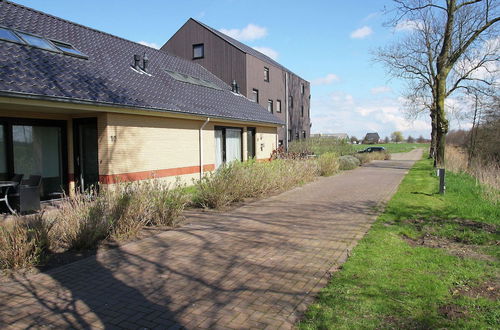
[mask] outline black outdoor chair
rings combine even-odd
[[[28,179],[22,180],[20,185],[18,185],[16,190],[13,194],[9,194],[9,199],[12,198],[13,204],[19,213],[24,213],[29,212],[36,211],[40,209],[40,192],[42,177],[38,175],[31,175]]]

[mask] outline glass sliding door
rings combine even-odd
[[[5,127],[4,125],[0,124],[0,180],[6,180],[10,179],[8,175],[7,156],[6,136]]]
[[[63,191],[63,169],[62,148],[61,144],[62,140],[62,128],[58,127],[27,125],[12,125],[13,158],[14,172],[17,174],[23,174],[24,180],[31,175],[42,175],[42,183],[41,194],[43,199],[58,197]]]
[[[226,163],[234,161],[241,161],[242,150],[241,149],[241,129],[234,129],[226,128]]]
[[[225,163],[228,163],[234,161],[242,161],[242,129],[237,128],[215,127],[215,164],[217,168]]]
[[[216,128],[215,133],[215,167],[218,168],[223,164],[224,160],[223,156],[224,152],[223,137],[223,131]]]

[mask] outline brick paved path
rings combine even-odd
[[[369,228],[377,213],[376,208],[393,194],[407,170],[421,155],[420,149],[410,153],[396,155],[397,160],[374,162],[368,166],[317,181],[274,197],[247,205],[227,213],[197,212],[188,213],[188,224],[179,229],[166,232],[62,267],[7,283],[0,283],[0,327],[24,328],[45,325],[61,328],[189,328],[291,328],[320,289],[326,285],[330,272],[345,260],[347,253]]]

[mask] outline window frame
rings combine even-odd
[[[193,44],[192,47],[192,59],[200,59],[204,58],[204,53],[205,55],[204,48],[204,43],[200,43],[196,44]],[[195,56],[195,48],[201,46],[201,56]]]
[[[276,102],[276,113],[280,113],[282,112],[281,108],[282,110],[282,103],[280,99],[277,99]],[[279,103],[279,108],[278,106]]]
[[[50,40],[41,36],[35,34],[22,31],[19,31],[15,30],[16,34],[25,42],[25,44],[31,47],[41,49],[43,50],[62,54],[63,52],[58,49]],[[31,44],[31,43],[26,40],[23,36],[24,35],[29,36],[40,39],[48,43],[53,49],[51,48],[46,48]]]
[[[266,82],[270,82],[270,71],[268,67],[264,67],[264,81]]]
[[[0,37],[0,40],[8,42],[10,42],[23,45],[27,45],[27,43],[17,34],[15,29],[13,29],[0,25],[0,28],[8,31],[12,33],[18,40],[15,40],[7,39]]]
[[[272,99],[268,99],[268,104],[267,108],[268,112],[270,112],[272,115],[274,112],[274,108],[273,101]]]
[[[222,156],[224,166],[227,162],[226,153],[226,129],[235,129],[240,130],[240,143],[241,153],[240,162],[244,161],[243,160],[243,129],[242,127],[224,126],[215,126],[214,129],[214,137],[215,135],[215,131],[218,130],[222,131],[222,147],[223,145]]]
[[[304,105],[301,105],[301,117],[304,117]]]
[[[304,95],[305,93],[305,84],[303,83],[301,83],[301,95]]]
[[[89,58],[88,55],[87,55],[80,50],[73,46],[73,44],[55,39],[49,39],[52,43],[58,50],[66,55],[80,58],[87,59]],[[69,46],[71,47],[65,47],[67,48],[71,48],[80,53],[80,54],[73,53],[65,51],[59,48],[58,44]]]
[[[256,103],[259,103],[259,90],[255,88],[253,88],[252,91],[252,101]],[[254,101],[253,96],[256,96]]]
[[[68,152],[67,129],[67,120],[59,120],[37,119],[13,117],[0,117],[0,124],[4,126],[4,137],[6,146],[7,172],[8,176],[12,177],[14,174],[14,151],[13,130],[13,126],[31,126],[52,127],[56,127],[61,129],[60,143],[61,151],[60,155],[62,164],[61,173],[62,188],[64,192],[69,193],[68,162]]]

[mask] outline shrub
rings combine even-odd
[[[289,144],[289,151],[293,153],[312,154],[320,155],[328,152],[332,152],[338,155],[347,155],[353,153],[355,150],[352,144],[351,144],[346,140],[333,137],[321,137],[312,137],[307,139],[295,140]]]
[[[339,169],[342,170],[349,170],[357,168],[360,164],[360,163],[359,159],[353,156],[349,155],[344,155],[346,156],[341,156],[339,159]]]
[[[16,219],[11,223],[0,226],[0,269],[16,269],[31,266],[37,264],[47,249],[48,245],[48,224],[43,220],[40,214],[30,221],[23,219]]]
[[[246,163],[234,162],[221,167],[216,171],[206,176],[196,183],[197,191],[195,202],[203,207],[221,209],[226,207],[233,203],[249,198],[259,197],[286,190],[314,179],[318,172],[317,162],[314,160],[287,160],[280,159],[270,162],[260,162],[250,161]]]
[[[339,169],[339,160],[336,154],[335,154],[331,152],[327,152],[319,156],[317,160],[318,164],[319,174],[322,176],[330,176],[336,173]]]
[[[53,224],[50,236],[51,248],[55,250],[60,249],[75,249],[79,250],[84,249],[94,248],[99,241],[109,236],[112,224],[108,216],[108,201],[105,194],[98,194],[94,190],[90,195],[80,194],[79,193],[63,201],[60,205],[56,213],[50,220]]]
[[[374,160],[387,160],[391,159],[391,155],[387,151],[385,152],[381,152],[361,153],[357,153],[352,156],[356,157],[359,160],[361,164],[365,164],[370,162]]]

